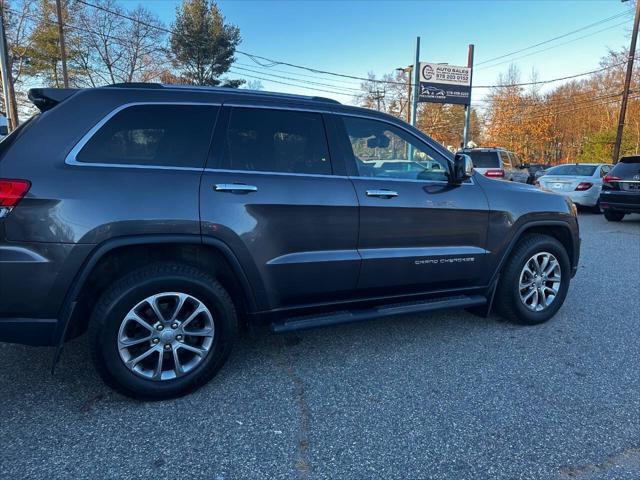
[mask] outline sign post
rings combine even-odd
[[[417,37],[415,59],[413,71],[414,77],[414,83],[412,104],[411,119],[411,125],[415,126],[416,122],[417,110],[419,98],[419,90],[420,72],[421,70],[420,65],[420,37]]]
[[[465,107],[465,120],[463,134],[463,141],[462,148],[466,148],[470,131],[470,125],[471,103],[471,87],[469,90],[469,97],[467,105]],[[470,43],[468,54],[468,68],[470,68],[470,72],[469,85],[471,86],[472,81],[473,69],[474,49],[474,45]]]
[[[471,97],[472,74],[474,51],[474,44],[469,44],[468,60],[467,67],[455,66],[439,63],[420,62],[420,37],[417,37],[414,67],[413,72],[413,95],[411,101],[412,106],[410,120],[412,126],[416,125],[418,102],[425,102],[447,104],[459,104],[465,106],[465,113],[463,135],[463,148],[467,144],[470,131]]]

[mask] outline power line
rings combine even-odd
[[[504,88],[511,87],[528,86],[546,84],[564,80],[572,79],[597,73],[626,64],[626,59],[625,61],[617,64],[615,64],[598,69],[586,72],[552,79],[530,82],[519,83],[499,85],[482,85],[474,86],[474,88]]]
[[[566,42],[564,42],[539,50],[523,55],[500,62],[482,67],[476,69],[479,70],[485,70],[493,68],[504,64],[511,63],[517,60],[528,57],[536,55],[558,47],[566,45],[577,41],[597,34],[620,26],[630,22],[626,19],[624,22],[618,23],[600,30],[572,39]]]
[[[582,110],[589,109],[594,107],[607,105],[619,100],[616,99],[607,100],[598,102],[571,109],[541,113],[538,113],[527,117],[528,120],[535,119],[543,118],[551,116],[555,116]],[[637,93],[640,91],[634,91],[635,95],[628,98],[636,99],[640,98],[640,94]],[[503,123],[506,121],[502,119],[496,123]]]
[[[318,74],[329,75],[344,78],[376,83],[394,84],[406,86],[406,82],[399,82],[387,80],[379,80],[327,71],[276,60],[242,51],[237,49],[236,52],[246,56],[259,65],[267,68],[278,65],[283,65],[312,72]],[[584,76],[603,71],[620,65],[613,65],[596,70],[547,80],[506,85],[486,85],[474,86],[474,88],[499,88],[519,86],[527,86],[550,83]],[[88,2],[84,0],[75,0],[79,3],[129,20],[170,34],[175,33],[171,29],[158,25],[152,24],[119,12],[114,11],[105,7]],[[533,48],[557,39],[565,37],[576,32],[618,17],[628,13],[623,12],[572,32],[544,41],[527,48]],[[269,63],[268,65],[262,64],[257,60],[262,60]],[[512,54],[519,53],[519,51],[510,53]],[[502,57],[510,55],[506,54]]]
[[[305,88],[309,90],[317,91],[327,93],[352,97],[354,96],[354,94],[341,92],[313,87],[309,87],[302,85],[290,83],[258,76],[248,74],[240,72],[234,71],[234,67],[231,67],[229,70],[249,78],[261,80],[284,85],[292,86],[300,88]]]
[[[232,67],[238,70],[247,71],[251,73],[265,75],[276,78],[305,83],[322,86],[351,91],[363,93],[361,88],[342,87],[340,86],[307,80],[293,78],[254,70],[234,65]]]
[[[256,64],[250,64],[238,62],[235,62],[234,65],[238,65],[240,66],[254,68],[258,67],[266,70],[272,72],[281,73],[308,78],[319,79],[324,81],[335,82],[340,82],[342,85],[347,84],[352,85],[356,85],[360,86],[362,83],[361,81],[349,80],[340,80],[328,78],[320,77],[316,74],[307,74],[290,70],[278,69],[270,67],[266,67]]]
[[[554,37],[524,48],[495,57],[476,63],[476,67],[477,66],[492,62],[496,60],[500,59],[523,52],[530,49],[547,44],[556,40],[566,37],[597,25],[601,24],[628,14],[628,12],[621,12],[621,13],[608,17],[567,33]]]

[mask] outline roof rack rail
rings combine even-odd
[[[329,103],[337,104],[341,104],[340,102],[334,99],[329,98],[325,97],[318,96],[314,96],[310,98],[313,99],[311,100]]]
[[[171,89],[189,89],[206,90],[214,92],[216,91],[234,94],[245,95],[256,95],[268,97],[281,98],[301,99],[315,101],[337,104],[342,104],[336,100],[324,97],[316,96],[310,96],[278,92],[244,89],[227,87],[207,86],[172,84],[161,84],[161,87]]]
[[[120,83],[116,83],[104,86],[104,88],[140,88],[159,89],[163,88],[163,85],[158,83],[144,82],[124,82]]]

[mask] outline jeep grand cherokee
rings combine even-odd
[[[228,89],[131,84],[89,89],[31,89],[29,98],[42,111],[0,143],[0,341],[56,346],[58,355],[64,342],[86,331],[94,364],[106,383],[128,395],[155,400],[184,394],[209,381],[225,362],[241,326],[266,325],[279,332],[394,315],[457,307],[488,314],[493,303],[502,317],[524,324],[538,324],[551,318],[562,305],[579,260],[578,224],[571,201],[524,184],[494,181],[474,172],[469,156],[454,155],[418,130],[389,115],[318,98]]]

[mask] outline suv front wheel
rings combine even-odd
[[[570,282],[570,261],[564,246],[555,238],[540,234],[530,234],[521,239],[514,249],[501,274],[494,302],[498,311],[503,317],[516,323],[531,325],[543,323],[555,315],[564,302]]]
[[[94,364],[105,382],[126,395],[138,398],[156,400],[181,396],[208,382],[222,366],[229,354],[237,333],[237,320],[233,302],[223,287],[212,277],[191,266],[169,263],[158,263],[133,272],[116,281],[102,296],[96,305],[89,325],[89,340]]]

